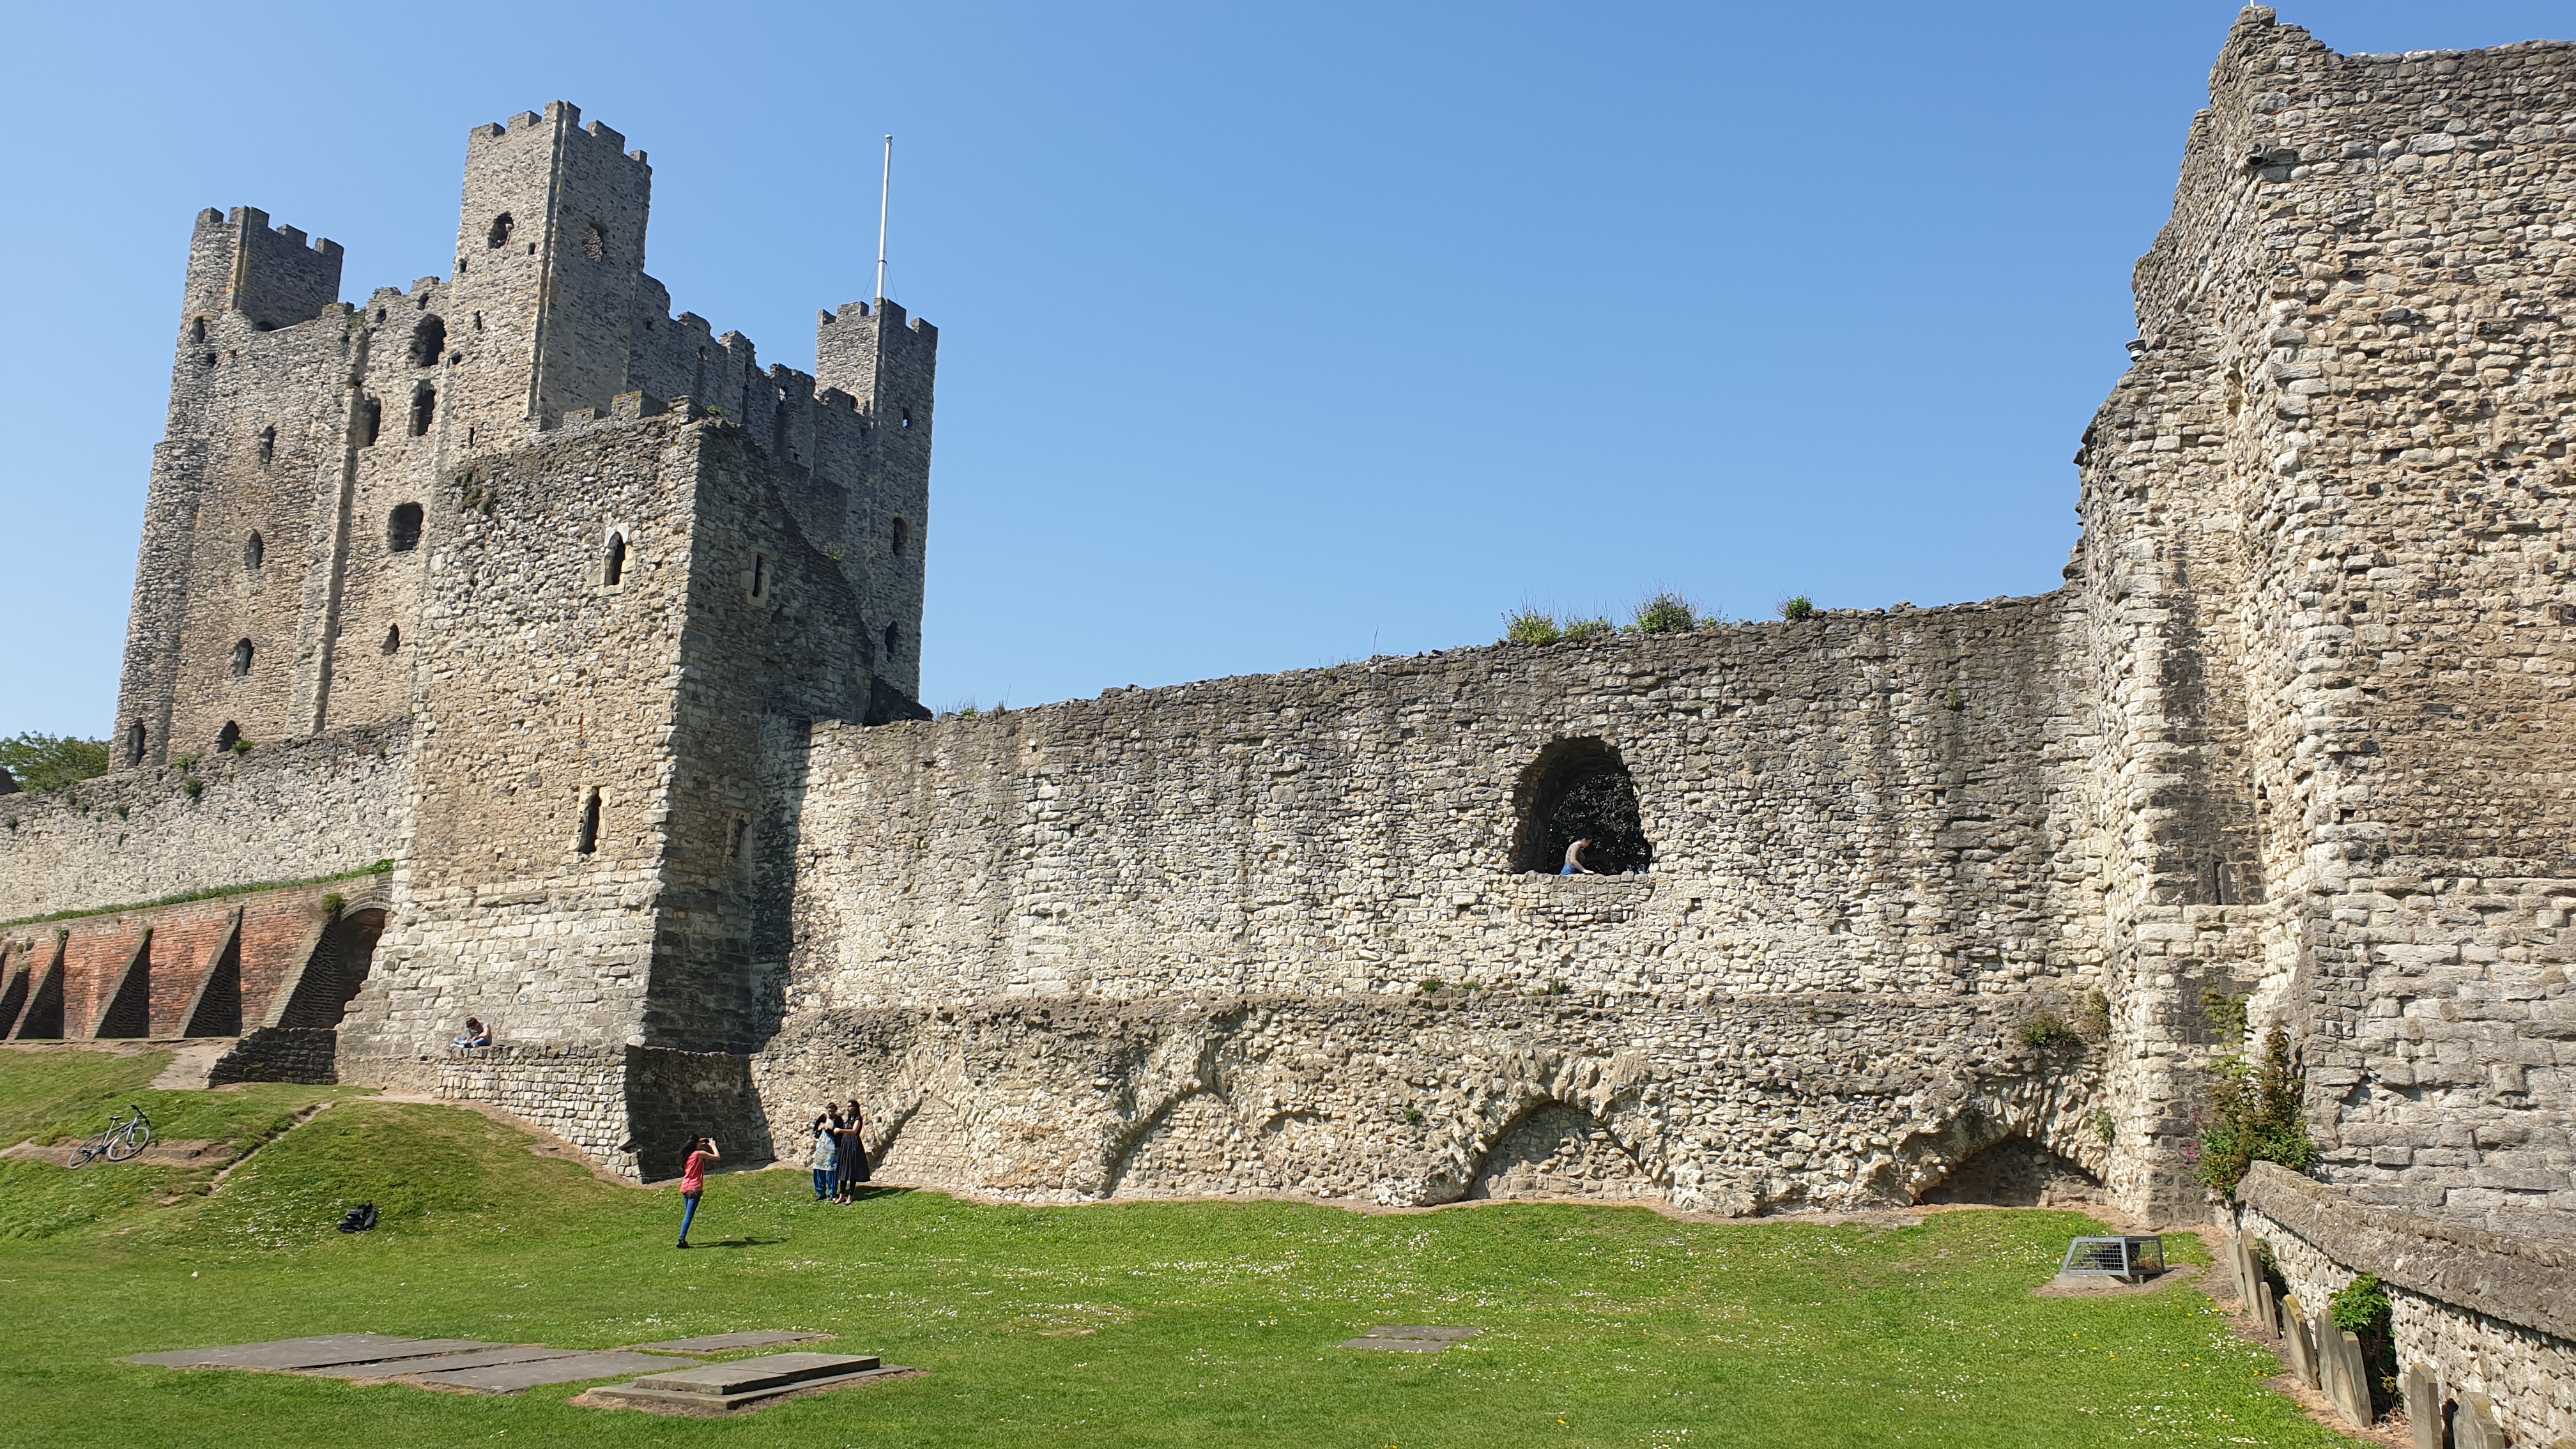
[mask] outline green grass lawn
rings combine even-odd
[[[1370,1215],[1286,1204],[1166,1204],[1024,1209],[972,1206],[929,1192],[885,1192],[852,1207],[814,1206],[802,1172],[749,1172],[712,1179],[690,1252],[674,1251],[677,1194],[609,1186],[477,1114],[306,1087],[157,1095],[142,1090],[164,1057],[0,1051],[0,1133],[70,1137],[132,1099],[181,1136],[264,1143],[209,1196],[210,1171],[0,1162],[0,1445],[244,1446],[489,1444],[934,1445],[1726,1446],[2342,1445],[2265,1387],[2272,1360],[2240,1343],[2190,1286],[2118,1299],[2033,1299],[2071,1234],[2096,1230],[2079,1214],[1961,1210],[1906,1228],[1681,1224],[1637,1208],[1500,1204],[1428,1214]],[[928,1377],[828,1394],[721,1421],[568,1407],[574,1386],[485,1398],[277,1375],[129,1367],[122,1354],[349,1331],[602,1347],[752,1327],[817,1329]],[[1334,1343],[1380,1323],[1476,1325],[1484,1335],[1437,1357],[1345,1351]],[[333,1225],[358,1200],[379,1205],[379,1231],[344,1237]],[[316,1102],[329,1107],[274,1136]]]

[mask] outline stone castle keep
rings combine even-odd
[[[0,1017],[14,1037],[237,1036],[215,1077],[326,1076],[503,1104],[626,1174],[661,1176],[686,1130],[757,1158],[827,1097],[862,1096],[888,1175],[1028,1200],[1261,1191],[1393,1204],[1568,1193],[1727,1213],[2086,1195],[2165,1223],[2209,1213],[2191,1168],[2228,995],[2297,1045],[2318,1182],[2258,1171],[2237,1202],[2309,1302],[2365,1270],[2397,1288],[2400,1353],[2495,1401],[2519,1443],[2576,1427],[2576,1254],[2576,566],[2566,548],[2576,463],[2576,46],[2346,57],[2255,8],[2238,20],[2189,135],[2172,219],[2137,267],[2134,363],[2080,439],[2082,539],[2059,590],[2036,598],[1420,656],[932,720],[917,697],[937,332],[882,299],[822,316],[814,374],[757,365],[750,341],[682,312],[642,269],[650,168],[565,104],[470,132],[454,274],[340,303],[341,252],[247,209],[199,216],[188,262],[165,438],[154,458],[109,776],[0,804]],[[1632,873],[1567,879],[1543,873],[1584,810],[1636,830]],[[449,1047],[468,1014],[496,1029],[492,1050]]]

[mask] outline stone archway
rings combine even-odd
[[[1963,1159],[1938,1181],[1914,1195],[1916,1203],[2008,1207],[2045,1207],[2095,1204],[2104,1201],[2102,1183],[2088,1169],[2024,1136],[2007,1136]]]
[[[1470,1199],[1593,1197],[1609,1199],[1659,1198],[1664,1194],[1648,1172],[1593,1113],[1550,1099],[1524,1110],[1498,1138],[1464,1195]]]
[[[1595,841],[1584,862],[1603,875],[1645,871],[1652,861],[1652,847],[1643,830],[1634,782],[1620,752],[1601,738],[1589,737],[1552,741],[1521,774],[1514,791],[1515,829],[1511,866],[1515,871],[1557,873],[1570,843],[1587,837]]]

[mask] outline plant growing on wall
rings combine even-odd
[[[0,769],[5,769],[23,791],[45,792],[108,772],[111,766],[108,741],[26,732],[0,740]]]
[[[2375,1414],[2393,1406],[2399,1396],[2399,1378],[2393,1340],[2393,1302],[2377,1276],[2365,1273],[2329,1298],[2328,1308],[2334,1327],[2354,1334],[2360,1343]]]
[[[1595,617],[1570,621],[1564,626],[1563,637],[1568,640],[1579,640],[1603,637],[1616,633],[1616,628],[1608,618]]]
[[[1506,626],[1501,642],[1528,644],[1546,644],[1555,642],[1563,637],[1564,632],[1551,615],[1532,607],[1507,611],[1503,616]]]
[[[2209,1108],[2202,1120],[2195,1171],[2207,1186],[2221,1193],[2231,1192],[2255,1161],[2271,1161],[2296,1171],[2306,1171],[2320,1156],[2302,1115],[2304,1080],[2292,1056],[2286,1027],[2276,1024],[2266,1033],[2261,1057],[2250,1060],[2238,1051],[2224,1056],[2214,1066],[2217,1079]]]
[[[1655,594],[1639,604],[1634,611],[1630,632],[1650,635],[1691,630],[1701,622],[1696,609],[1677,592],[1663,591]]]

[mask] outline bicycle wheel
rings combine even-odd
[[[113,1135],[106,1147],[106,1155],[110,1161],[127,1161],[137,1156],[150,1144],[151,1132],[148,1122],[137,1121],[127,1125]]]
[[[75,1169],[94,1163],[108,1150],[103,1136],[89,1140],[74,1151],[68,1166]]]

